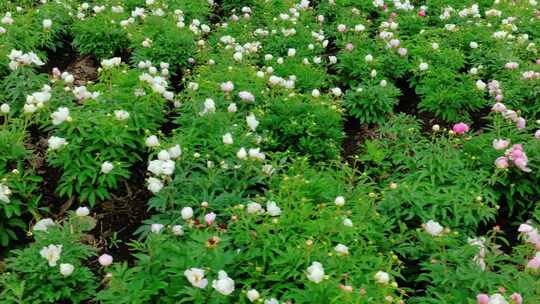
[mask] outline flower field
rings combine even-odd
[[[0,303],[103,303],[126,304],[158,303],[323,304],[336,303],[489,304],[540,304],[540,3],[535,0],[179,0],[0,0]]]

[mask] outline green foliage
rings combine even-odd
[[[0,284],[1,288],[0,295],[7,303],[56,303],[69,300],[74,303],[80,303],[94,296],[98,281],[88,267],[84,266],[84,262],[94,254],[93,249],[89,246],[81,243],[83,232],[92,229],[95,224],[93,219],[88,217],[77,217],[73,216],[61,225],[57,224],[44,231],[35,231],[35,241],[26,248],[19,250],[13,250],[10,257],[6,259],[6,272],[0,275]],[[55,266],[50,266],[47,260],[41,256],[40,251],[51,244],[60,245],[61,249],[60,257]],[[74,266],[73,272],[67,278],[60,273],[60,264],[68,263]]]
[[[348,91],[344,99],[344,104],[351,114],[355,117],[362,123],[380,123],[384,121],[389,114],[393,113],[393,107],[397,104],[398,98],[401,94],[400,90],[390,83],[385,80],[382,80],[383,83],[377,83],[373,80],[368,80],[368,81]]]

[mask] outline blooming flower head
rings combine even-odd
[[[278,216],[281,214],[281,210],[274,201],[268,201],[266,205],[267,213],[271,216]]]
[[[255,100],[255,96],[251,93],[247,91],[242,91],[238,93],[238,97],[239,96],[241,100],[248,102],[254,102]]]
[[[433,236],[439,236],[443,233],[444,229],[438,222],[431,220],[428,221],[428,222],[424,224],[424,228],[427,233]]]
[[[501,150],[505,149],[509,146],[510,142],[509,140],[499,139],[494,139],[492,144],[494,149],[497,150]]]
[[[214,222],[216,218],[216,214],[213,212],[209,212],[211,213],[206,214],[204,218],[205,221],[207,225],[212,225]]]
[[[509,164],[508,159],[507,157],[501,156],[502,157],[498,157],[495,161],[495,164],[496,168],[500,169],[504,169],[508,168]]]
[[[76,215],[80,217],[87,216],[89,215],[90,210],[86,207],[78,207],[76,211]]]
[[[55,225],[54,221],[53,220],[49,218],[46,218],[39,221],[34,225],[33,230],[34,231],[45,231],[50,227]]]
[[[466,124],[462,122],[455,124],[452,129],[456,134],[463,134],[469,131],[469,126]]]
[[[68,144],[68,142],[63,138],[54,136],[50,136],[52,137],[48,139],[48,146],[50,150],[57,150],[64,146]]]
[[[259,122],[256,118],[254,114],[251,114],[246,117],[246,121],[248,125],[249,128],[254,132],[259,124]]]
[[[156,234],[161,232],[164,227],[164,225],[159,223],[155,223],[151,225],[151,231],[152,233],[156,233]]]
[[[71,264],[67,263],[64,263],[60,264],[60,273],[65,277],[69,276],[73,273],[74,269],[74,266]]]
[[[321,263],[317,262],[313,262],[307,269],[307,276],[309,280],[315,283],[321,283],[324,278],[325,274],[324,269]]]
[[[336,197],[334,202],[336,206],[340,207],[343,206],[344,206],[345,202],[345,198],[343,196],[340,196]]]
[[[207,287],[208,281],[205,277],[204,279],[205,272],[203,269],[197,268],[190,268],[186,270],[185,270],[184,274],[187,279],[192,285],[192,286],[203,289],[203,288]]]
[[[164,186],[163,182],[157,178],[151,177],[147,179],[148,184],[147,189],[153,193],[158,193]]]
[[[51,245],[44,247],[40,250],[40,255],[47,260],[50,267],[53,267],[57,265],[57,261],[61,258],[60,257],[62,250],[62,245],[57,245],[51,244]]]
[[[221,83],[221,89],[222,91],[227,93],[231,92],[234,88],[234,84],[230,81],[226,81],[228,82]]]
[[[107,161],[106,161],[102,163],[101,168],[101,173],[106,174],[110,173],[113,170],[114,166],[111,162]]]
[[[338,255],[340,255],[344,256],[349,254],[349,250],[348,247],[342,244],[338,244],[334,249]]]
[[[513,302],[515,304],[521,304],[523,303],[523,299],[521,295],[522,294],[517,293],[513,293],[510,297],[510,298]]]
[[[68,108],[66,107],[61,107],[56,110],[58,111],[53,112],[51,115],[53,125],[59,125],[65,121],[70,121],[71,119],[70,115],[69,117],[70,112]]]
[[[540,267],[540,252],[537,252],[535,256],[535,257],[528,261],[527,266],[527,268],[534,270],[538,270]]]
[[[213,288],[221,294],[226,295],[230,295],[234,290],[235,289],[234,282],[227,274],[225,271],[221,270],[218,273],[218,278],[217,280],[213,280],[212,285]]]
[[[0,201],[2,201],[8,203],[10,202],[10,200],[9,196],[11,195],[11,191],[8,186],[4,185],[5,184],[0,183]]]
[[[158,136],[152,135],[145,139],[145,143],[147,147],[156,147],[160,145],[159,141],[157,137]]]
[[[476,296],[477,302],[477,304],[488,304],[489,302],[489,295],[485,294],[479,294]]]
[[[184,234],[183,227],[180,225],[175,225],[171,228],[174,235],[180,236]]]
[[[254,302],[260,298],[260,295],[258,291],[254,289],[250,289],[252,290],[248,290],[246,294],[250,302]]]

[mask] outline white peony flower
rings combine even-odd
[[[66,263],[61,263],[60,266],[60,273],[65,277],[69,276],[73,273],[74,269],[74,267],[72,264]]]
[[[313,262],[307,269],[307,278],[311,281],[318,284],[319,283],[323,280],[325,275],[324,270],[324,269],[321,263],[317,262]]]
[[[438,222],[431,220],[428,221],[428,222],[424,224],[424,228],[427,233],[433,236],[440,236],[444,230],[443,226],[441,226]]]
[[[174,235],[180,236],[184,234],[183,227],[180,225],[175,225],[172,227],[172,231]]]
[[[233,144],[233,138],[231,133],[225,133],[227,134],[223,135],[222,140],[224,144],[228,145]]]
[[[238,93],[238,97],[239,96],[241,100],[248,102],[254,102],[255,100],[255,96],[251,93],[247,91],[242,91]]]
[[[190,268],[186,270],[185,270],[184,274],[187,279],[192,285],[192,286],[203,289],[207,286],[208,282],[208,281],[205,277],[204,279],[205,272],[203,269],[195,268]]]
[[[345,200],[343,196],[339,196],[335,198],[335,205],[339,207],[344,206],[345,202]]]
[[[80,217],[87,216],[88,216],[90,212],[89,208],[85,207],[79,207],[78,209],[77,207],[75,214],[76,212],[76,215]]]
[[[249,127],[254,132],[259,124],[259,122],[256,118],[254,114],[250,114],[246,117],[246,121]]]
[[[153,177],[151,177],[147,179],[148,183],[147,189],[153,193],[158,193],[164,186],[161,180],[158,179]]]
[[[44,19],[42,23],[44,29],[50,29],[52,26],[52,20],[50,19]]]
[[[255,202],[251,202],[247,204],[247,209],[246,209],[248,214],[259,214],[264,212],[264,210],[260,204]]]
[[[229,113],[235,113],[237,111],[237,107],[235,103],[231,103],[231,105],[230,103],[227,109]]]
[[[349,218],[345,218],[344,220],[343,218],[342,224],[345,226],[349,227],[353,227],[353,223]]]
[[[122,120],[127,120],[130,116],[129,112],[122,110],[116,110],[115,109],[114,114],[117,120],[124,121]]]
[[[2,201],[8,203],[10,202],[9,196],[11,195],[11,191],[8,186],[4,185],[5,184],[0,183],[0,201]]]
[[[181,156],[182,152],[180,145],[176,145],[168,149],[168,152],[171,159],[175,159]]]
[[[160,145],[159,140],[156,135],[151,135],[145,139],[145,142],[146,146],[151,147],[156,147]]]
[[[349,250],[348,247],[342,244],[339,244],[334,248],[338,255],[347,255],[349,254]]]
[[[50,227],[55,225],[54,221],[53,220],[49,218],[46,218],[39,221],[34,225],[33,230],[34,231],[45,231]]]
[[[111,255],[107,254],[102,254],[98,259],[99,264],[105,267],[110,266],[113,262],[113,257]]]
[[[183,207],[181,211],[181,215],[184,220],[188,220],[192,218],[193,216],[193,209],[190,207]]]
[[[230,81],[226,81],[228,82],[223,83],[222,82],[220,86],[222,91],[227,92],[227,93],[232,91],[234,88],[234,84]]]
[[[383,271],[379,271],[374,275],[374,279],[375,279],[377,283],[384,284],[388,284],[390,280],[390,277],[388,273]]]
[[[488,304],[506,304],[510,303],[504,298],[504,296],[498,293],[497,293],[490,296]]]
[[[260,298],[260,295],[258,291],[254,289],[252,289],[247,291],[247,294],[246,294],[250,302],[254,302]]]
[[[114,166],[111,162],[106,161],[102,163],[101,168],[101,173],[106,174],[110,173],[113,170]]]
[[[159,223],[155,223],[151,225],[151,231],[152,233],[156,233],[156,234],[161,232],[164,227],[164,225]]]
[[[161,150],[158,154],[158,159],[161,161],[166,161],[171,159],[169,152],[166,150]]]
[[[422,71],[426,71],[429,67],[428,63],[423,62],[419,64],[419,69]]]
[[[281,210],[274,201],[268,201],[266,205],[267,213],[271,216],[278,216],[281,214]]]
[[[62,250],[62,245],[57,245],[51,244],[51,245],[44,247],[40,250],[40,255],[47,260],[50,267],[52,267],[56,266],[57,262],[60,258],[60,257]]]
[[[242,148],[240,148],[236,155],[239,159],[243,160],[247,158],[247,152],[243,146]]]
[[[235,288],[234,285],[234,281],[229,277],[228,276],[226,272],[222,270],[221,269],[218,273],[218,278],[217,280],[213,280],[212,285],[213,288],[220,293],[224,295],[229,295],[233,292]]]
[[[0,112],[2,112],[4,114],[8,114],[10,111],[10,105],[6,103],[3,103],[0,107]]]
[[[50,136],[52,137],[48,139],[48,146],[50,150],[55,150],[59,149],[64,146],[68,144],[68,142],[63,138],[54,136]]]

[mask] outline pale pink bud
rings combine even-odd
[[[105,267],[111,265],[113,262],[113,258],[112,256],[107,254],[104,254],[100,256],[98,260],[100,264],[101,265]]]

